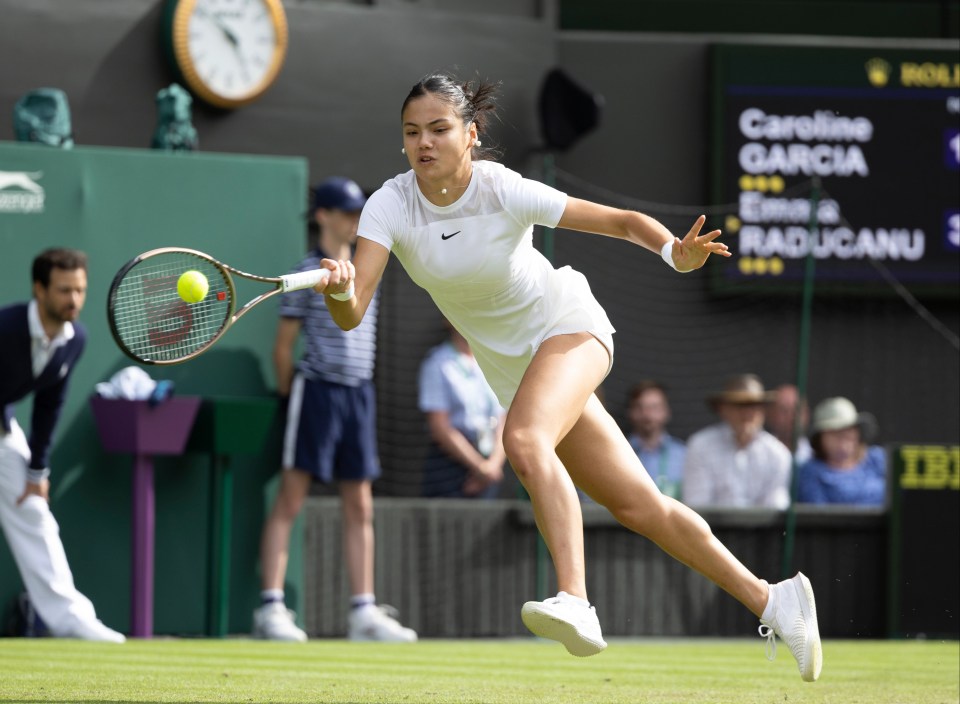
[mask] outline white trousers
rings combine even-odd
[[[13,419],[10,433],[4,434],[0,428],[0,524],[34,608],[54,636],[66,636],[72,634],[77,623],[95,620],[95,611],[91,601],[76,589],[59,533],[59,526],[47,502],[38,496],[29,496],[19,507],[16,502],[24,491],[30,455],[27,439],[18,424]]]

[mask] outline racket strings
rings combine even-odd
[[[115,288],[111,301],[111,314],[115,330],[121,343],[133,356],[146,361],[159,362],[181,360],[198,352],[213,342],[228,323],[234,307],[233,289],[227,275],[212,262],[192,254],[181,252],[168,252],[151,256],[136,263],[128,270]],[[198,303],[187,303],[180,298],[177,287],[180,276],[189,269],[200,272],[209,282],[208,294]]]

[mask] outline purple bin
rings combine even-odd
[[[102,445],[108,452],[131,453],[134,459],[132,487],[132,564],[131,587],[131,636],[143,638],[152,638],[153,624],[154,547],[155,533],[155,503],[152,455],[177,455],[183,453],[201,402],[200,397],[178,397],[174,396],[153,407],[145,401],[137,401],[91,397],[91,404]]]
[[[177,455],[183,452],[201,402],[200,397],[174,396],[153,407],[146,401],[136,401],[95,397],[90,399],[102,445],[108,452],[159,455]]]

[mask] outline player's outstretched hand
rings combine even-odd
[[[721,234],[721,230],[714,230],[702,235],[698,234],[705,223],[706,217],[701,214],[683,239],[675,238],[672,250],[672,257],[677,270],[683,272],[691,271],[702,267],[711,254],[729,257],[731,253],[725,243],[715,241]]]

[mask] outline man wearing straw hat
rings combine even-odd
[[[772,398],[772,393],[765,390],[762,382],[755,374],[738,374],[727,379],[722,390],[707,397],[708,404],[722,421],[696,432],[688,441],[684,472],[683,497],[685,503],[693,507],[759,508],[786,509],[790,502],[791,455],[789,451],[775,436],[763,429],[765,408]]]

